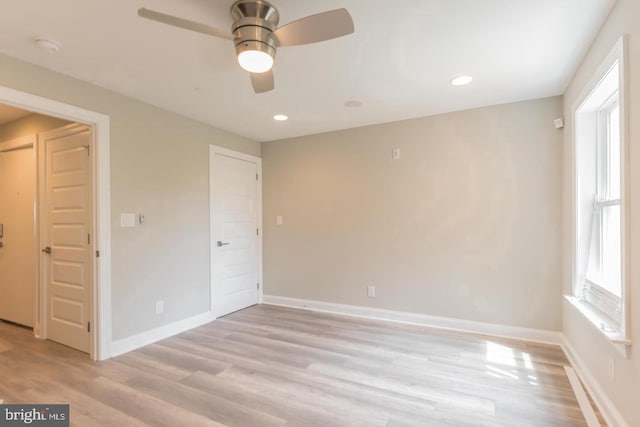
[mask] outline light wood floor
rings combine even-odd
[[[563,368],[568,362],[560,348],[433,329],[269,306],[254,306],[193,330],[105,362],[92,362],[83,354],[54,343],[35,340],[30,331],[0,323],[0,397],[7,403],[70,403],[72,426],[243,426],[385,426],[392,427],[415,426],[582,426],[586,425]]]

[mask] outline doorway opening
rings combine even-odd
[[[0,305],[0,318],[32,328],[36,337],[55,341],[89,354],[93,360],[109,359],[111,340],[109,146],[109,118],[101,114],[0,86],[0,122],[4,121],[0,128],[0,191],[9,203],[0,205],[0,220],[1,250],[0,259],[0,291],[5,297]],[[23,220],[17,222],[16,215]]]

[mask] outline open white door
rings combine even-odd
[[[31,327],[34,327],[36,288],[36,261],[35,210],[36,176],[35,135],[17,140],[0,143],[0,319]]]
[[[217,317],[230,313],[255,304],[259,302],[260,260],[259,228],[260,220],[260,159],[254,157],[211,146],[210,160],[211,196],[211,217],[212,313]]]
[[[91,347],[90,327],[92,292],[94,278],[93,217],[92,170],[93,136],[91,127],[84,125],[72,125],[40,134],[40,148],[44,158],[43,189],[41,228],[42,259],[44,287],[45,334],[46,338],[88,353]]]

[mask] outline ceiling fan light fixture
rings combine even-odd
[[[266,0],[236,0],[231,7],[230,12],[233,21],[230,34],[226,31],[198,22],[143,8],[138,8],[138,15],[142,18],[207,35],[233,41],[235,46],[237,61],[242,68],[250,73],[250,79],[255,93],[264,93],[274,89],[274,77],[272,69],[278,47],[296,46],[322,42],[351,34],[355,31],[353,21],[348,11],[343,8],[309,15],[282,26],[278,26],[280,17],[278,10]]]
[[[263,73],[268,71],[272,68],[273,64],[273,58],[268,54],[264,52],[252,50],[241,52],[238,56],[238,61],[241,67],[245,70],[252,73]]]
[[[257,41],[249,41],[238,44],[236,47],[238,63],[245,70],[251,73],[263,73],[271,70],[274,62],[275,50],[274,48],[264,43]]]

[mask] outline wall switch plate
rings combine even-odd
[[[277,225],[279,225],[279,226],[283,224],[283,217],[281,216],[277,216]]]
[[[376,290],[375,286],[367,286],[367,296],[371,298],[375,298],[376,296]]]
[[[158,300],[160,301],[156,301],[156,306],[155,308],[156,314],[162,314],[164,311],[164,301],[162,300]]]
[[[120,226],[124,228],[125,227],[135,227],[136,225],[136,215],[133,213],[121,213],[120,216]]]
[[[392,151],[392,157],[395,161],[396,160],[400,159],[400,149],[398,148],[394,148]]]

